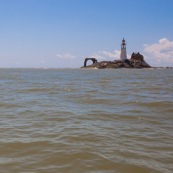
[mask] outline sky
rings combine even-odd
[[[139,52],[143,55],[146,62],[152,66],[161,67],[173,66],[173,0],[0,0],[0,68],[77,68],[83,66],[85,57],[95,57],[98,61],[107,60],[116,60],[120,58],[120,48],[122,39],[125,38],[127,45],[127,53],[129,59],[133,52]]]

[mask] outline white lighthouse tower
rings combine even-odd
[[[124,39],[125,38],[123,38],[121,46],[121,50],[120,59],[124,61],[125,60],[127,59],[126,47],[126,43]]]

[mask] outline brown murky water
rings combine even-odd
[[[173,173],[173,70],[169,69],[135,70],[124,69],[110,70],[59,69],[0,69],[0,172],[5,173],[96,173]]]

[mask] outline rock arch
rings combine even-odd
[[[93,62],[94,63],[92,64],[97,63],[97,59],[93,58],[85,58],[84,65],[84,67],[86,67],[87,61],[90,60]]]

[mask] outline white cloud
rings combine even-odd
[[[100,51],[89,56],[90,57],[96,58],[98,60],[116,60],[120,59],[120,52],[122,51],[118,50],[114,50],[113,52],[104,51]],[[127,54],[127,57],[130,58],[130,55]]]
[[[100,51],[100,53],[101,53],[106,57],[115,59],[119,59],[120,55],[120,51],[116,50],[114,52]]]
[[[64,53],[62,54],[58,54],[56,55],[58,58],[65,59],[69,59],[67,60],[72,59],[76,59],[76,56],[69,53]]]
[[[88,57],[91,58],[96,58],[98,60],[105,60],[105,57],[102,57],[104,56],[98,53],[93,53],[93,54]]]
[[[173,42],[170,41],[166,38],[162,38],[156,43],[149,45],[148,44],[144,45],[144,51],[143,49],[145,59],[148,63],[152,63],[149,65],[156,66],[173,66]]]

